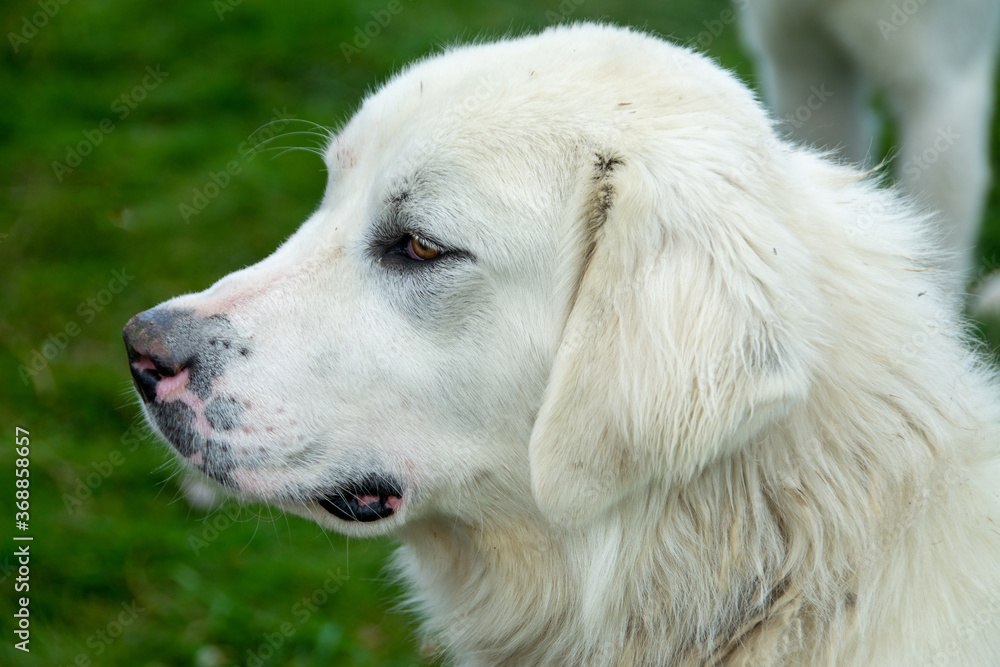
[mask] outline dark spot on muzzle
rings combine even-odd
[[[156,403],[149,406],[150,414],[162,434],[174,447],[180,455],[186,458],[195,454],[199,450],[196,446],[199,440],[204,441],[196,432],[193,427],[194,413],[191,408],[181,402],[173,402],[169,403]]]
[[[231,430],[238,426],[242,409],[240,403],[232,398],[222,397],[214,399],[206,405],[205,414],[206,418],[214,429],[219,430]]]
[[[201,463],[195,466],[201,471],[224,486],[236,488],[230,476],[235,464],[227,443],[212,439],[207,439],[197,432],[193,425],[194,413],[189,406],[177,401],[166,403],[156,402],[146,405],[150,417],[162,434],[173,446],[178,453],[187,460],[197,453],[201,453]],[[188,460],[188,465],[194,465]]]

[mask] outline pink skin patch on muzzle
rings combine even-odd
[[[189,369],[185,369],[173,377],[163,377],[158,383],[156,389],[156,399],[162,402],[169,402],[173,400],[181,400],[187,403],[186,399],[185,392],[189,379]],[[189,391],[187,395],[194,396]]]
[[[193,393],[188,387],[190,376],[189,370],[185,368],[173,376],[161,376],[156,385],[156,401],[163,403],[169,403],[175,401],[180,401],[189,407],[194,413],[193,426],[199,434],[207,439],[213,435],[214,430],[205,414],[205,401]],[[156,369],[155,365],[148,357],[142,356],[132,362],[132,367],[139,371]]]

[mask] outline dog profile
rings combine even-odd
[[[706,57],[648,35],[608,25],[577,24],[513,39],[451,48],[407,67],[370,96],[325,151],[330,178],[319,208],[274,254],[199,293],[180,296],[135,316],[123,330],[130,368],[147,417],[183,461],[240,497],[264,501],[352,537],[395,535],[401,542],[394,564],[410,585],[429,634],[461,665],[844,665],[995,664],[1000,637],[992,628],[1000,611],[1000,398],[997,378],[969,344],[924,213],[859,171],[783,141],[750,91]]]
[[[887,108],[897,122],[898,147],[894,152],[896,179],[904,190],[942,213],[939,226],[942,243],[951,256],[947,264],[955,273],[957,289],[964,290],[967,281],[979,282],[973,252],[978,239],[990,180],[989,153],[997,55],[1000,40],[1000,4],[992,0],[848,0],[834,3],[814,0],[737,0],[745,41],[757,55],[765,95],[787,131],[798,140],[837,150],[853,164],[869,164],[878,159],[880,121],[870,103],[875,93],[883,93]]]

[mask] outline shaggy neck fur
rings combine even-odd
[[[694,479],[669,485],[655,484],[582,527],[570,530],[554,527],[533,509],[529,487],[523,487],[523,512],[465,522],[450,518],[407,527],[396,563],[415,587],[416,599],[428,618],[427,628],[461,664],[641,665],[922,664],[950,649],[955,637],[997,600],[998,584],[991,568],[957,568],[954,563],[992,563],[1000,549],[1000,533],[982,529],[982,515],[999,520],[995,490],[989,489],[988,450],[1000,437],[987,380],[978,372],[940,379],[938,386],[924,387],[917,379],[930,377],[920,357],[883,367],[913,377],[891,385],[914,387],[905,395],[885,393],[876,379],[862,377],[866,364],[842,364],[832,349],[807,401],[734,454],[710,464]],[[950,353],[965,359],[967,368],[977,363],[955,340]],[[829,414],[829,405],[849,406],[840,414]]]

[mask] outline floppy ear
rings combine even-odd
[[[717,173],[672,175],[664,187],[665,174],[654,176],[636,160],[599,158],[587,218],[597,218],[581,279],[531,437],[530,459],[533,494],[543,511],[556,522],[573,523],[602,510],[652,483],[670,484],[690,478],[710,462],[738,448],[804,397],[809,383],[804,336],[792,332],[781,298],[789,296],[789,264],[805,256],[784,227],[739,198],[747,193]]]

